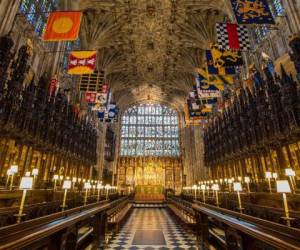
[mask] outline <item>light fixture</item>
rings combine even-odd
[[[205,202],[205,195],[206,185],[202,184],[200,187],[200,188],[202,191],[203,199],[204,204]]]
[[[106,200],[108,200],[109,196],[109,191],[111,187],[109,184],[107,184],[105,185],[106,193]]]
[[[247,186],[248,193],[250,193],[250,177],[246,176],[244,179],[245,182]]]
[[[272,172],[272,177],[276,180],[278,177],[278,175],[275,171],[273,174]]]
[[[18,165],[12,165],[10,169],[13,174],[16,174],[18,171]]]
[[[291,168],[286,168],[285,171],[285,175],[288,176],[295,176],[295,171]]]
[[[210,194],[210,186],[208,185],[206,185],[207,195],[209,198]]]
[[[240,191],[238,192],[242,191],[242,187],[240,182],[235,182],[234,181],[233,186],[234,191]]]
[[[233,180],[232,179],[228,179],[228,184],[229,192],[231,192]]]
[[[8,175],[6,176],[10,176],[12,173],[11,169],[8,169],[6,173]]]
[[[31,177],[22,177],[21,180],[19,188],[21,190],[23,190],[23,192],[20,205],[19,211],[17,217],[17,223],[20,223],[23,215],[23,211],[26,197],[27,190],[32,189],[33,183],[33,178]]]
[[[28,171],[25,173],[25,177],[30,177],[31,173],[32,172]]]
[[[265,171],[265,176],[268,181],[269,188],[269,192],[272,193],[271,180],[272,176],[272,172],[267,171],[266,173]]]
[[[289,177],[291,185],[293,191],[295,190],[294,179],[295,175],[295,171],[291,168],[286,168],[285,171],[285,175]]]
[[[265,171],[265,176],[267,179],[271,179],[272,177],[272,172],[268,171],[266,173]]]
[[[93,195],[95,195],[96,185],[92,185]]]
[[[84,185],[85,192],[84,205],[88,204],[87,203],[88,190],[91,188],[91,184],[89,182],[85,182]]]
[[[10,170],[11,175],[10,190],[12,190],[13,184],[14,175],[18,172],[18,165],[11,165]]]
[[[32,174],[33,176],[37,176],[39,172],[40,171],[36,168],[32,169]]]
[[[63,183],[62,189],[64,189],[64,192],[63,203],[61,207],[62,209],[63,212],[66,206],[67,190],[70,189],[71,189],[72,184],[70,180],[65,180]]]
[[[103,187],[101,183],[98,183],[97,186],[98,193],[97,194],[97,200],[99,203],[100,197],[100,192]]]
[[[192,189],[194,190],[194,197],[196,201],[197,199],[197,185],[193,185]]]
[[[212,187],[212,188],[216,193],[216,203],[217,207],[219,207],[219,203],[218,192],[220,189],[218,184],[214,184]]]
[[[11,169],[8,169],[6,173],[7,174],[6,187],[7,187],[9,183],[9,179],[12,174]]]
[[[33,178],[31,177],[22,177],[21,180],[19,188],[21,190],[25,190],[32,189],[33,183]]]
[[[277,188],[277,192],[280,193],[291,193],[291,189],[289,184],[287,180],[279,180],[276,182]]]
[[[33,177],[33,186],[35,186],[36,180],[37,175],[38,177],[39,170],[37,168],[33,168],[31,173]]]
[[[91,188],[91,184],[89,182],[85,182],[84,187],[84,189],[90,189]]]
[[[289,212],[287,200],[286,193],[291,193],[291,189],[288,181],[286,180],[278,180],[277,182],[276,180],[277,191],[278,193],[282,193],[283,197],[283,201],[285,213],[285,217],[287,224],[287,226],[291,227],[290,222]]]
[[[243,211],[240,195],[241,190],[242,192],[242,186],[240,182],[234,182],[233,185],[234,192],[235,191],[237,192],[238,202],[240,213],[242,213],[242,209]]]
[[[54,183],[54,192],[56,189],[56,185],[57,181],[59,178],[59,176],[58,175],[54,175],[53,177]]]
[[[75,177],[73,177],[72,180],[72,188],[73,190],[76,182],[77,182],[77,178]]]

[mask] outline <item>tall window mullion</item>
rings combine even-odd
[[[54,11],[57,5],[57,0],[45,0],[41,1],[31,0],[22,0],[22,1],[19,8],[20,12],[24,14],[28,22],[35,28],[35,32],[39,35],[41,35],[44,29],[47,19],[49,13],[46,12],[49,12]]]
[[[178,156],[180,152],[179,145],[176,141],[179,142],[178,125],[178,119],[174,119],[177,115],[176,111],[164,106],[149,104],[144,104],[127,109],[122,119],[122,131],[126,131],[125,126],[128,130],[128,137],[126,137],[126,133],[121,133],[121,155],[130,156],[142,156],[146,155],[163,156]],[[134,133],[129,131],[135,129]],[[136,113],[131,111],[136,110]]]

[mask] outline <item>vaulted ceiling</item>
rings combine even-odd
[[[85,13],[81,28],[81,42],[84,49],[98,49],[98,69],[103,69],[113,90],[114,98],[122,109],[138,102],[150,101],[166,103],[176,108],[181,109],[194,80],[195,68],[200,66],[203,62],[203,52],[215,39],[214,25],[218,21],[224,20],[230,12],[229,0],[104,0],[63,0],[63,9],[81,10]]]

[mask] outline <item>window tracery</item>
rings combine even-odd
[[[157,104],[141,104],[143,105],[134,106],[126,110],[122,118],[121,139],[121,156],[177,156],[180,154],[179,145],[178,117],[176,111],[165,106]]]
[[[51,11],[55,10],[55,9],[57,5],[57,0],[44,0],[40,1],[32,0],[22,0],[22,2],[20,6],[20,12],[24,14],[27,20],[34,28],[36,33],[40,35],[43,33],[44,28],[47,21],[48,16]]]

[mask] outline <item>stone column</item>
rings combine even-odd
[[[300,31],[300,2],[295,0],[283,0],[282,3],[285,9],[288,16],[288,19],[292,28],[292,31],[295,33],[299,33]]]
[[[5,1],[0,1],[0,34],[1,36],[7,34],[11,29],[13,25],[14,20],[18,12],[21,1],[22,0],[16,0],[12,1],[8,0],[3,0]]]
[[[103,171],[104,165],[104,157],[105,143],[106,129],[106,125],[102,123],[98,125],[98,133],[97,150],[97,163],[95,167],[95,168],[98,172],[99,173],[99,177],[102,178]]]

